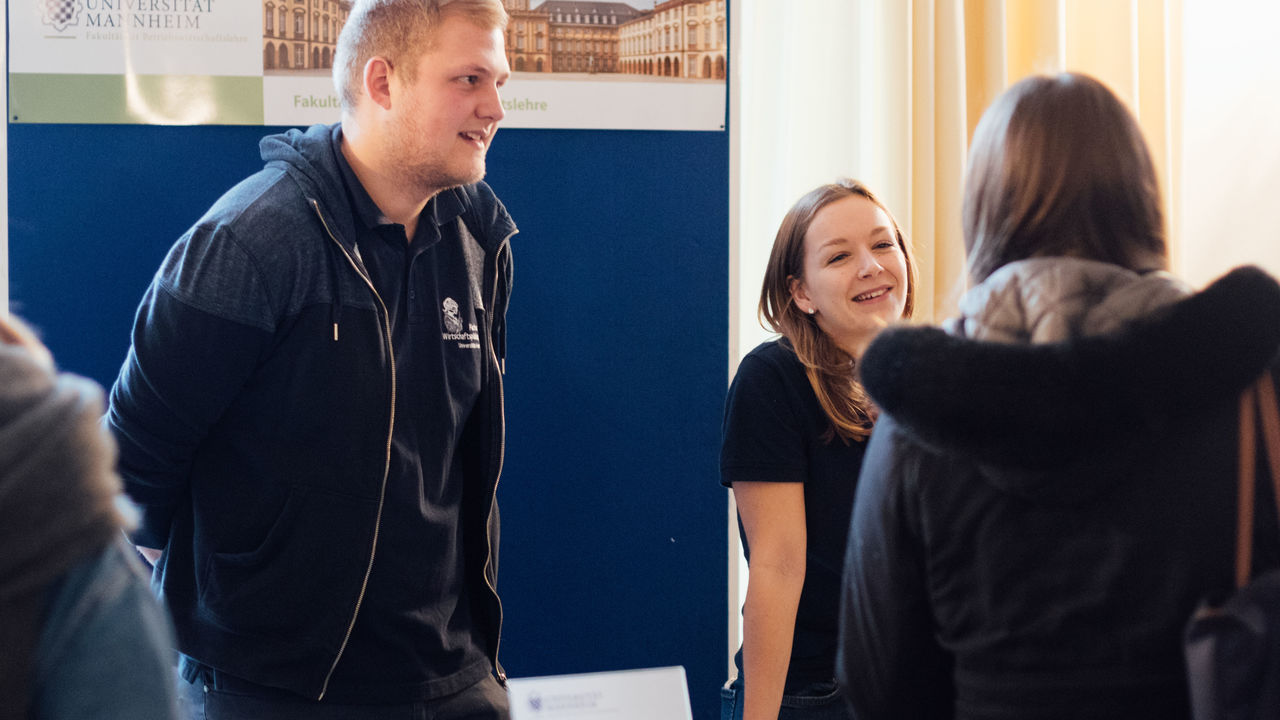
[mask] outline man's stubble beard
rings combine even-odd
[[[411,125],[402,129],[401,134],[391,145],[388,156],[393,158],[395,175],[404,186],[412,188],[423,197],[430,197],[441,191],[479,182],[486,175],[486,158],[482,156],[478,167],[471,167],[463,172],[451,170],[446,153],[417,144],[425,134],[417,131],[415,126]],[[406,152],[406,148],[413,149]]]
[[[450,172],[446,163],[437,158],[431,158],[427,163],[402,163],[398,169],[398,174],[406,185],[414,188],[427,197],[441,191],[475,183],[483,179],[485,175],[485,166],[482,160],[479,167],[466,173]]]

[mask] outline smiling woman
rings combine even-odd
[[[836,605],[843,554],[856,478],[875,412],[855,376],[857,357],[879,329],[911,313],[914,303],[915,272],[910,245],[891,214],[872,192],[855,181],[845,180],[811,190],[792,207],[778,229],[759,301],[760,319],[783,338],[761,344],[743,359],[726,401],[721,466],[721,483],[732,488],[738,506],[740,534],[751,572],[743,611],[744,639],[736,659],[737,676],[723,692],[722,717],[726,720],[823,720],[848,718],[835,678]]]
[[[904,315],[908,287],[906,253],[899,241],[896,225],[882,207],[865,195],[851,194],[847,197],[832,202],[817,214],[805,235],[802,273],[791,276],[789,286],[794,300],[843,351],[854,357],[858,356],[876,332]]]
[[[866,438],[871,424],[870,407],[852,373],[851,363],[878,329],[897,318],[913,316],[918,275],[910,242],[881,201],[865,186],[849,179],[815,189],[796,202],[781,223],[768,261],[758,311],[765,325],[784,336],[799,358],[825,412],[832,418],[837,432],[850,439]],[[901,305],[892,302],[866,307],[854,301],[854,295],[892,287],[891,301],[900,297]],[[847,251],[859,248],[860,261]],[[806,293],[806,278],[815,292]],[[821,297],[822,308],[810,294]]]

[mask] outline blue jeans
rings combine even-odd
[[[841,694],[838,685],[833,681],[826,683],[817,683],[804,688],[795,694],[787,694],[783,696],[778,720],[853,720],[853,714]],[[742,679],[735,679],[730,686],[722,689],[721,720],[743,720],[742,686]]]
[[[507,692],[491,674],[470,687],[451,695],[433,700],[397,705],[341,705],[316,702],[282,693],[275,695],[249,695],[212,687],[199,677],[193,684],[178,676],[180,718],[184,720],[509,720]]]

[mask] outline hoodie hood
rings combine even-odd
[[[260,155],[267,167],[281,169],[295,180],[307,198],[317,203],[326,221],[334,223],[333,232],[346,245],[356,236],[356,225],[350,202],[340,194],[345,184],[337,155],[341,143],[342,131],[340,123],[330,125],[314,125],[304,130],[292,129],[280,134],[266,136],[259,143]]]
[[[892,328],[880,334],[859,363],[861,380],[877,405],[923,446],[974,461],[993,484],[1020,495],[1067,498],[1090,492],[1079,483],[1057,483],[1062,476],[1091,477],[1093,465],[1124,463],[1129,449],[1141,446],[1140,438],[1172,423],[1194,423],[1206,408],[1235,397],[1277,359],[1280,349],[1280,285],[1258,267],[1238,268],[1197,294],[1169,303],[1165,292],[1140,295],[1146,304],[1137,303],[1132,296],[1103,292],[1104,304],[1127,318],[1107,321],[1105,333],[1089,322],[1079,332],[1033,344],[1035,322],[1025,323],[1016,339],[975,330],[975,314],[950,324],[960,336],[932,328]],[[1007,311],[1008,303],[995,303],[989,313]],[[1125,312],[1126,302],[1141,310]],[[1067,325],[1083,317],[1075,313]]]

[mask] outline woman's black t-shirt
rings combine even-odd
[[[797,613],[792,652],[785,689],[788,694],[811,685],[833,681],[841,578],[856,483],[866,442],[847,442],[831,433],[831,423],[821,408],[798,357],[784,339],[760,344],[742,360],[726,399],[720,467],[722,484],[729,487],[738,482],[803,482],[807,536],[807,568]],[[739,530],[748,564],[750,560],[749,540],[739,521]],[[740,678],[742,671],[741,649],[736,658]]]

